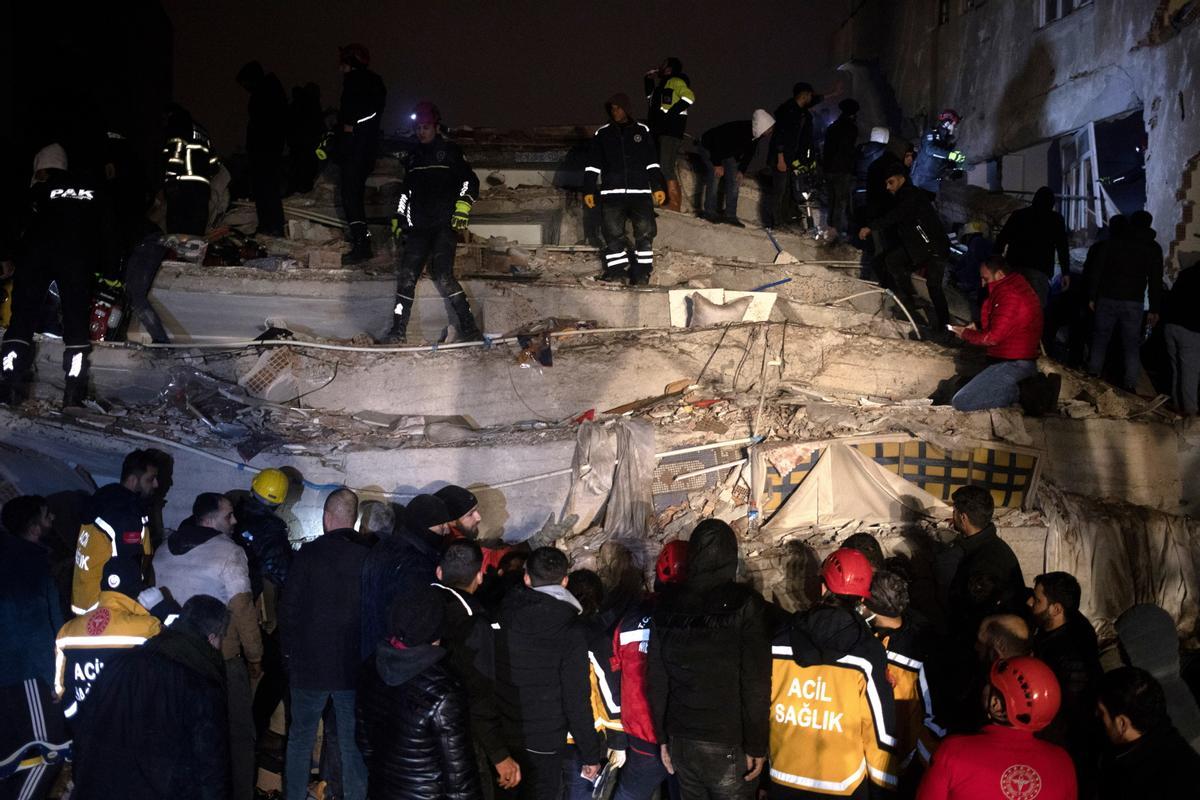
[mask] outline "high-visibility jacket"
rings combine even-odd
[[[925,666],[925,651],[917,631],[907,623],[900,628],[889,630],[880,629],[876,632],[887,652],[887,676],[892,686],[896,713],[896,752],[905,768],[916,755],[927,765],[934,751],[946,732],[937,722]]]
[[[613,664],[613,638],[600,624],[585,624],[588,651],[590,700],[595,730],[603,734],[607,749],[624,750],[626,739],[622,721],[621,692],[621,674],[615,671]],[[574,744],[573,738],[568,732],[568,743]],[[590,622],[597,623],[597,619]]]
[[[167,137],[163,152],[166,161],[165,172],[167,180],[200,182],[206,185],[210,184],[209,178],[218,171],[219,160],[213,152],[209,136],[205,128],[197,123],[191,121],[190,125],[182,124],[167,131]]]
[[[56,666],[55,693],[64,703],[64,717],[73,717],[107,662],[122,651],[138,646],[159,633],[162,627],[160,621],[134,599],[118,592],[105,590],[100,593],[97,607],[83,615],[70,620],[60,629],[56,641]]]
[[[598,128],[592,140],[585,169],[584,194],[600,194],[602,198],[615,195],[645,195],[648,200],[653,192],[665,190],[665,181],[649,129],[646,125],[632,120],[625,123],[608,123]]]
[[[612,645],[612,670],[619,676],[621,716],[624,729],[628,735],[646,742],[657,744],[661,743],[653,725],[653,714],[647,694],[647,683],[648,657],[652,618],[650,602],[624,616],[614,631]]]
[[[686,129],[687,118],[689,110],[696,100],[686,75],[674,75],[656,85],[649,77],[645,81],[647,99],[649,106],[649,122],[652,132],[657,136],[667,135],[682,138]]]
[[[790,630],[780,635],[773,644],[772,693],[770,711],[770,778],[777,788],[796,797],[864,797],[870,783],[889,789],[898,785],[899,760],[895,752],[895,722],[891,688],[886,676],[886,658],[883,648],[857,613],[840,607],[820,606],[796,615]]]
[[[74,614],[83,614],[97,607],[104,566],[110,558],[119,555],[137,559],[152,553],[148,525],[149,519],[144,513],[141,499],[132,491],[118,484],[111,484],[98,490],[91,500],[89,518],[81,525],[77,541],[72,583],[71,607]]]

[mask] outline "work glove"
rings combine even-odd
[[[393,217],[390,221],[390,232],[393,239],[398,241],[403,238],[404,230],[401,221],[398,217]]]
[[[469,222],[469,216],[471,209],[471,204],[464,200],[457,200],[455,206],[455,210],[452,216],[451,223],[454,230],[464,230],[468,228]]]
[[[948,159],[958,164],[961,164],[965,163],[965,154],[957,149],[948,153]]]
[[[316,158],[320,161],[327,160],[332,149],[332,144],[333,132],[326,132],[319,143],[315,151]]]
[[[626,751],[622,749],[618,750],[610,749],[608,752],[608,762],[611,763],[614,768],[619,768],[623,767],[626,761]]]
[[[593,210],[596,206],[596,198],[595,194],[590,193],[583,196],[583,200],[586,207]]]
[[[663,190],[658,190],[653,192],[652,196],[655,204],[660,207],[664,205],[666,201],[666,194]]]

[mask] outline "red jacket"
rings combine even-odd
[[[611,665],[612,671],[620,673],[620,693],[621,717],[625,733],[629,736],[655,744],[659,743],[653,724],[653,717],[647,695],[647,655],[649,645],[652,603],[648,600],[623,618],[614,631]]]
[[[1043,316],[1039,298],[1023,276],[1014,272],[988,285],[988,296],[981,310],[981,322],[978,330],[967,328],[962,331],[962,339],[971,344],[987,346],[988,357],[1007,360],[1037,359],[1043,324]]]
[[[934,755],[932,763],[919,788],[916,800],[1047,800],[1077,800],[1077,785],[1073,763],[1066,751],[1057,746],[1035,738],[1032,733],[992,724],[977,734],[953,736],[944,741]]]

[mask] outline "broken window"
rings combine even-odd
[[[1074,11],[1091,4],[1094,0],[1039,0],[1038,7],[1039,14],[1038,27],[1043,27],[1048,24],[1067,16]]]

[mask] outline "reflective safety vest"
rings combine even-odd
[[[879,679],[870,660],[849,653],[833,663],[803,667],[795,661],[792,647],[777,640],[772,649],[773,660],[770,714],[770,779],[777,785],[806,792],[836,796],[852,796],[865,780],[892,790],[898,785],[899,760],[893,751],[895,740],[889,732]]]
[[[56,666],[55,693],[64,703],[64,716],[69,718],[74,716],[109,659],[128,649],[139,646],[161,631],[161,623],[136,601],[119,592],[103,591],[99,597],[99,604],[95,609],[66,623],[59,631],[56,641]]]
[[[906,630],[902,628],[895,631],[879,631],[880,639],[887,650],[888,665],[887,672],[889,681],[892,685],[896,712],[896,752],[902,760],[902,766],[907,767],[917,754],[927,766],[946,731],[937,724],[922,655]]]
[[[194,125],[188,137],[177,136],[168,138],[163,152],[166,157],[166,175],[168,179],[200,182],[208,186],[210,176],[216,173],[219,161],[211,151],[211,144],[207,132],[198,125]]]
[[[152,551],[148,527],[149,517],[141,516],[120,521],[123,515],[109,514],[107,518],[98,514],[91,522],[81,525],[77,543],[72,582],[71,608],[74,614],[84,614],[96,608],[101,592],[101,581],[104,567],[109,559],[121,553],[123,557],[138,557],[142,554],[150,555]]]

